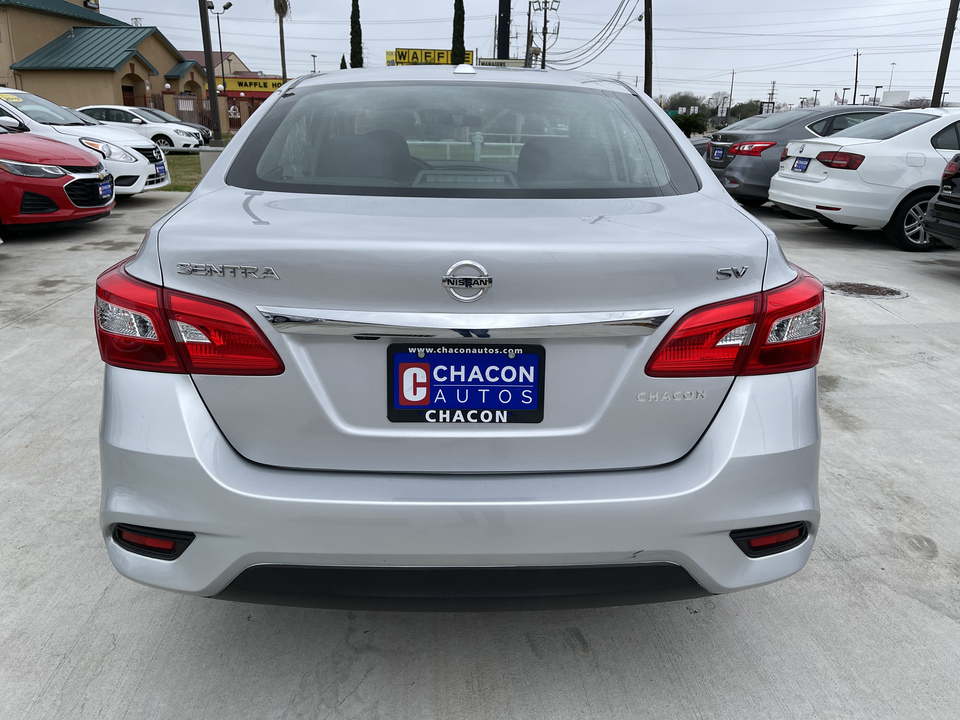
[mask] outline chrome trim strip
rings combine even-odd
[[[641,336],[651,335],[672,313],[672,309],[569,313],[470,314],[354,311],[340,310],[315,310],[257,306],[260,312],[272,327],[282,333],[376,337],[462,338],[517,338]]]

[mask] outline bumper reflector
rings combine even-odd
[[[744,553],[750,557],[761,557],[782,552],[798,546],[806,540],[809,534],[808,524],[804,522],[797,522],[788,524],[733,531],[729,534],[733,540]]]
[[[180,556],[196,536],[192,533],[156,529],[119,524],[114,527],[113,539],[118,545],[131,552],[160,559],[173,560]]]
[[[820,205],[816,205],[816,209],[820,210],[835,211],[839,211],[842,209],[839,207],[826,206]]]

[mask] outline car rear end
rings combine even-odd
[[[789,142],[782,153],[779,171],[771,181],[770,200],[780,207],[796,214],[843,224],[882,227],[887,224],[896,207],[901,190],[896,187],[867,182],[861,172],[870,172],[871,166],[884,164],[887,160],[870,149],[879,141],[841,137]]]
[[[924,218],[923,223],[925,230],[938,241],[950,246],[960,249],[960,154],[957,154],[948,162],[943,174],[938,194],[931,200]]]
[[[772,582],[798,571],[808,559],[819,520],[816,371],[823,331],[822,286],[785,261],[772,235],[730,202],[712,178],[698,172],[690,145],[652,104],[613,82],[598,88],[561,74],[454,73],[445,67],[398,73],[370,73],[356,86],[335,77],[310,78],[280,94],[240,134],[188,202],[152,228],[138,257],[108,271],[98,281],[97,334],[106,368],[101,447],[103,482],[101,523],[110,557],[122,574],[149,585],[197,595],[315,605],[470,608],[618,604],[727,592]],[[569,129],[544,139],[547,127]]]

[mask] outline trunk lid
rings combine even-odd
[[[194,382],[218,425],[238,452],[251,461],[275,466],[337,470],[415,472],[520,472],[589,470],[653,466],[674,461],[691,450],[716,414],[733,379],[648,378],[643,367],[671,325],[696,306],[761,291],[768,241],[758,226],[733,207],[700,194],[661,198],[553,201],[363,197],[259,193],[227,187],[187,204],[161,229],[158,244],[165,286],[231,303],[251,315],[284,360],[285,373],[270,377],[194,376]],[[452,423],[392,422],[388,352],[391,344],[416,357],[437,343],[464,352],[498,347],[540,354],[542,421],[510,423]],[[459,261],[472,261],[485,269],[494,282],[478,302],[458,303],[440,281]],[[717,282],[721,267],[749,268],[738,280]],[[444,372],[455,372],[457,355]]]
[[[844,151],[857,152],[856,147],[877,143],[878,140],[840,137],[842,138],[818,138],[807,140],[790,141],[786,147],[787,158],[781,161],[777,175],[783,178],[799,181],[816,183],[824,180],[830,175],[831,169],[817,160],[817,156],[823,152],[837,152]]]

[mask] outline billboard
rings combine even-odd
[[[393,51],[386,51],[386,62],[387,66],[400,65],[416,65],[420,64],[435,65],[448,65],[453,64],[451,60],[452,50],[419,49],[407,48],[398,48]],[[465,63],[473,65],[474,60],[474,52],[468,50],[465,54]]]

